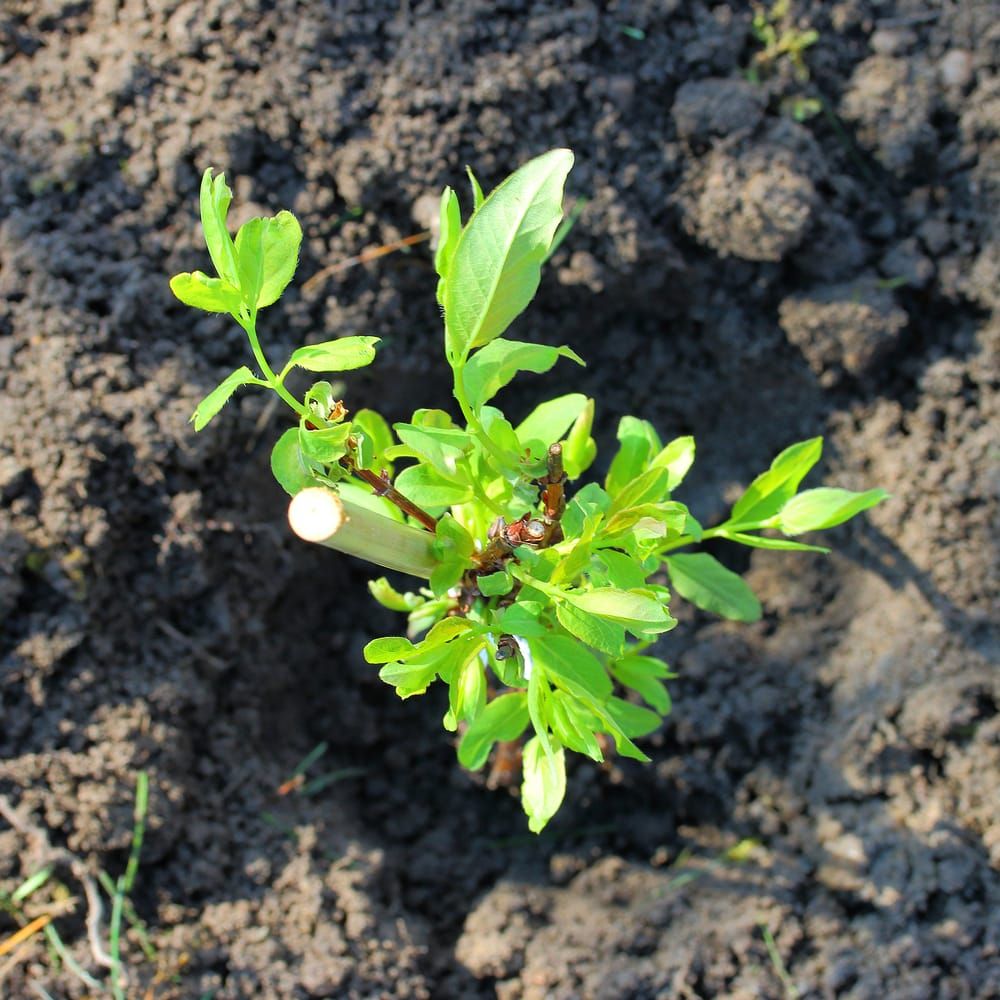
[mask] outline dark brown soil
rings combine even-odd
[[[983,998],[1000,996],[1000,682],[997,669],[998,245],[994,224],[1000,190],[1000,9],[988,0],[797,0],[800,20],[821,32],[803,85],[783,66],[758,86],[741,76],[756,49],[744,4],[684,2],[449,4],[265,0],[0,0],[0,787],[27,828],[0,823],[0,888],[10,892],[46,860],[47,842],[117,876],[125,866],[136,772],[151,774],[150,827],[133,901],[157,952],[152,962],[128,934],[129,996],[160,998],[432,997],[575,998],[734,997]],[[195,216],[199,173],[212,164],[234,178],[239,216],[289,206],[308,232],[299,282],[264,325],[275,358],[305,339],[364,332],[384,338],[377,365],[349,381],[348,400],[398,417],[448,398],[427,248],[344,271],[307,296],[300,282],[326,265],[423,227],[436,194],[472,163],[485,185],[556,144],[577,152],[570,192],[589,201],[517,334],[575,346],[591,365],[572,387],[597,397],[605,446],[625,411],[652,418],[664,437],[694,432],[700,456],[684,498],[708,522],[782,446],[817,432],[829,436],[823,477],[850,487],[885,486],[894,496],[861,523],[834,533],[836,556],[718,552],[757,588],[767,612],[758,626],[730,626],[687,611],[662,648],[679,672],[673,717],[649,743],[653,765],[577,766],[562,813],[541,838],[528,835],[516,800],[461,773],[441,723],[441,694],[401,704],[359,655],[365,640],[401,627],[367,598],[364,565],[290,540],[266,458],[285,417],[248,393],[197,437],[186,420],[199,397],[246,358],[240,332],[219,318],[193,316],[169,297],[167,275],[206,264]],[[94,996],[37,938],[0,959],[0,993],[13,998]],[[79,963],[106,981],[88,946],[82,885],[61,854],[55,880],[32,899],[29,914],[54,909],[61,881],[79,900],[55,922]],[[312,773],[364,768],[310,796],[276,793],[298,761],[322,740],[329,748]],[[567,370],[511,388],[505,401],[515,415],[577,374]],[[781,100],[821,94],[829,110],[801,125],[781,112]],[[788,975],[769,957],[765,927]],[[0,942],[17,927],[0,914]]]

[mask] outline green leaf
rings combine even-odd
[[[299,445],[299,433],[297,428],[290,428],[281,435],[273,447],[270,458],[270,466],[275,479],[290,496],[294,496],[303,489],[317,483],[312,471],[303,458]]]
[[[597,452],[596,443],[591,435],[595,406],[593,399],[589,399],[571,427],[563,447],[563,459],[564,469],[569,479],[574,480],[590,467],[596,457]]]
[[[462,229],[460,205],[456,193],[449,187],[445,187],[440,201],[440,225],[437,249],[435,255],[435,270],[439,277],[437,288],[437,300],[440,306],[444,305],[444,292],[447,276]]]
[[[177,274],[170,279],[170,288],[174,295],[186,305],[214,313],[235,313],[239,311],[241,300],[239,289],[222,279],[209,277],[200,271]]]
[[[399,439],[420,457],[424,459],[446,478],[454,478],[458,462],[472,449],[473,443],[468,433],[456,428],[442,428],[430,426],[419,427],[412,424],[399,423],[392,425]]]
[[[475,354],[464,367],[462,377],[470,405],[477,410],[513,379],[519,371],[543,373],[551,369],[561,356],[568,358],[583,366],[584,362],[568,347],[557,347],[525,342],[512,341],[500,338],[492,341]]]
[[[449,513],[447,513],[438,520],[435,532],[436,538],[434,545],[435,554],[440,558],[444,558],[448,555],[456,555],[462,558],[468,558],[473,552],[475,544],[473,539],[465,527]]]
[[[562,527],[567,538],[579,538],[587,540],[592,537],[604,515],[610,506],[610,499],[603,489],[595,483],[588,483],[574,495],[562,517]]]
[[[226,220],[232,194],[225,182],[225,176],[222,172],[212,180],[212,168],[208,168],[203,174],[200,193],[200,208],[202,225],[207,248],[218,275],[231,286],[239,288],[239,279],[235,247],[228,231]]]
[[[471,636],[453,643],[448,648],[449,657],[447,666],[439,668],[439,674],[449,683],[449,710],[445,718],[445,728],[454,733],[460,721],[471,722],[480,714],[486,704],[486,688],[485,669],[479,655],[486,642],[481,637]]]
[[[430,630],[424,639],[419,645],[421,651],[439,647],[450,642],[455,638],[467,632],[478,632],[482,631],[481,627],[475,625],[467,619],[456,617],[446,617],[436,623]]]
[[[221,409],[239,386],[250,384],[261,384],[246,366],[242,366],[227,377],[199,403],[191,418],[196,432],[202,430]]]
[[[729,521],[735,524],[759,523],[773,517],[796,492],[801,481],[821,457],[823,440],[820,436],[790,446],[780,453],[773,461],[768,471],[757,476],[733,508]]]
[[[570,749],[588,756],[596,762],[602,762],[604,757],[594,732],[602,729],[601,721],[571,696],[560,690],[554,690],[549,701],[549,721],[554,734],[560,742]]]
[[[404,637],[396,637],[392,636],[379,638],[371,641],[364,647],[363,654],[366,662],[375,664],[407,659],[417,656],[419,652],[417,647],[409,640]]]
[[[497,621],[497,627],[500,632],[526,638],[540,637],[549,634],[550,629],[538,620],[542,606],[519,600],[518,602],[504,609],[500,614]]]
[[[619,535],[627,531],[634,531],[639,525],[653,537],[666,537],[670,534],[679,535],[684,532],[688,520],[686,507],[674,501],[665,501],[661,503],[646,503],[623,510],[609,518],[603,529],[603,535],[610,537]]]
[[[473,623],[465,619],[453,617],[443,619],[434,625],[423,640],[416,644],[403,637],[384,637],[373,640],[364,647],[363,655],[368,663],[384,663],[392,661],[404,661],[417,658],[422,658],[432,651],[444,646],[458,636],[476,629]]]
[[[605,482],[605,488],[613,498],[646,471],[650,456],[661,447],[659,439],[650,422],[629,416],[625,416],[620,419],[617,436],[621,446],[612,460]]]
[[[352,427],[347,423],[337,424],[327,428],[308,430],[302,421],[298,430],[298,442],[304,456],[313,461],[326,465],[333,465],[347,453],[347,441]]]
[[[753,547],[765,549],[792,551],[806,551],[827,554],[831,551],[829,548],[797,542],[787,539],[781,539],[737,532],[726,532],[724,536],[727,540]]]
[[[695,439],[690,436],[676,438],[667,444],[652,460],[650,464],[652,468],[664,467],[669,471],[669,477],[668,490],[672,492],[680,485],[695,460]]]
[[[472,191],[474,211],[478,211],[484,202],[485,198],[483,191],[470,166],[466,165],[466,172],[469,179]]]
[[[566,785],[565,756],[562,748],[546,750],[541,740],[535,736],[525,746],[522,758],[522,771],[523,777],[521,791],[522,806],[528,818],[529,830],[538,834],[558,810],[565,795]]]
[[[505,569],[491,574],[482,575],[477,578],[477,586],[484,597],[503,596],[509,593],[513,586],[513,577]]]
[[[622,623],[631,631],[637,629],[644,633],[667,631],[675,626],[676,622],[659,602],[640,593],[614,588],[596,588],[590,591],[564,592],[561,597],[583,611]]]
[[[540,666],[546,677],[577,697],[599,701],[611,694],[613,687],[607,672],[599,660],[575,639],[559,635],[551,635],[532,640],[531,647],[536,666]]]
[[[833,527],[845,522],[859,513],[876,505],[890,496],[885,490],[876,488],[860,493],[838,488],[819,488],[806,491],[790,499],[781,510],[778,525],[781,531],[790,535]]]
[[[490,439],[506,456],[512,464],[516,465],[519,460],[521,448],[520,443],[511,424],[498,409],[490,406],[483,406],[480,415],[480,421],[485,432]]]
[[[385,451],[394,445],[394,439],[389,425],[379,413],[370,409],[362,409],[355,414],[352,421],[352,432],[361,434],[365,440],[365,453],[366,463],[359,467],[379,473],[384,470],[391,476],[393,469],[392,464],[386,456]]]
[[[506,742],[518,739],[528,725],[529,719],[525,692],[516,692],[498,696],[488,703],[467,729],[459,745],[458,758],[461,765],[469,770],[477,770],[485,764],[496,741]]]
[[[649,735],[662,725],[662,718],[658,713],[616,697],[611,697],[607,702],[605,708],[621,728],[622,732],[631,739],[639,738]]]
[[[268,220],[258,217],[248,220],[239,228],[235,241],[235,247],[240,290],[244,304],[251,309],[256,308],[263,284],[264,276],[264,262],[263,239]]]
[[[603,563],[607,570],[608,581],[612,586],[627,590],[633,588],[644,587],[647,573],[639,563],[631,557],[612,549],[604,549],[598,553],[599,560]]]
[[[368,589],[377,602],[390,610],[408,614],[425,602],[425,598],[412,592],[402,593],[395,590],[386,578],[382,577],[368,582]]]
[[[613,676],[623,685],[635,691],[654,709],[662,715],[669,713],[671,706],[671,698],[661,679],[670,674],[665,664],[652,657],[628,656],[611,664],[610,669]],[[652,670],[646,665],[646,660],[656,665]]]
[[[549,446],[561,439],[587,405],[587,397],[581,394],[575,393],[562,396],[538,405],[515,429],[516,436],[524,448],[530,448],[535,458],[544,457]]]
[[[341,383],[336,386],[326,380],[318,380],[308,389],[304,397],[304,402],[316,415],[325,420],[336,407],[338,393],[343,387]]]
[[[258,309],[267,307],[279,299],[295,273],[302,236],[301,226],[295,216],[287,211],[279,211],[277,215],[266,220],[262,243],[263,265],[263,280],[256,304]]]
[[[454,367],[466,359],[470,350],[497,339],[532,300],[539,283],[542,264],[562,214],[563,185],[574,160],[569,150],[554,150],[530,161],[501,183],[480,206],[463,230],[445,275],[443,301],[445,311],[447,356]]]
[[[733,620],[751,622],[759,620],[761,616],[761,605],[751,589],[741,577],[726,568],[712,556],[706,553],[669,555],[664,559],[674,590],[699,608]]]
[[[635,506],[660,502],[668,492],[670,474],[667,468],[650,468],[619,488],[617,494],[613,495],[613,501],[609,514],[613,515],[619,512]]]
[[[567,602],[557,604],[556,613],[559,623],[572,635],[591,646],[612,656],[620,656],[624,650],[625,632],[623,625],[587,613]]]
[[[375,346],[381,338],[367,336],[351,336],[303,347],[293,351],[288,363],[313,372],[337,372],[358,369],[371,364],[375,357]]]
[[[473,494],[471,486],[446,479],[430,466],[425,464],[419,464],[403,470],[396,479],[395,486],[405,496],[419,506],[433,508],[445,508],[472,500]]]
[[[426,655],[404,662],[391,662],[384,665],[379,672],[380,679],[396,688],[397,695],[402,699],[424,693],[437,676],[439,668],[447,659],[447,651],[442,649],[430,650]]]

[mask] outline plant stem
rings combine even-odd
[[[254,311],[244,318],[239,316],[238,321],[246,333],[254,356],[268,384],[279,396],[282,400],[301,416],[314,417],[306,405],[297,400],[284,386],[281,378],[277,377],[269,364],[261,347],[256,329],[256,312]]]
[[[689,535],[682,535],[666,544],[658,550],[658,554],[662,554],[684,546],[716,538],[728,539],[730,534],[734,532],[743,532],[750,531],[768,526],[766,522],[759,522],[736,523],[727,522],[714,528],[705,530],[699,539]]]
[[[454,383],[453,394],[469,427],[487,449],[501,464],[501,470],[507,463],[507,459],[504,453],[488,435],[473,411],[466,395],[462,381],[460,368],[453,365]]]
[[[327,487],[310,487],[296,494],[289,506],[288,518],[293,532],[304,540],[314,542],[367,560],[380,566],[428,579],[437,564],[431,548],[433,537],[425,531],[393,520],[345,499]]]
[[[341,465],[372,488],[375,495],[383,497],[391,502],[404,513],[417,520],[432,533],[436,531],[437,520],[398,491],[385,475],[377,475],[372,471],[358,468],[350,458],[346,456],[339,461]]]

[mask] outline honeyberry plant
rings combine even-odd
[[[373,596],[386,607],[408,614],[407,636],[376,638],[364,652],[402,699],[423,693],[438,679],[449,688],[444,727],[459,734],[458,759],[465,768],[480,769],[492,755],[523,743],[521,798],[531,831],[539,832],[558,810],[565,793],[567,750],[601,761],[609,750],[643,762],[649,759],[634,741],[654,732],[671,707],[668,666],[650,650],[676,623],[669,610],[670,589],[706,611],[748,623],[761,617],[761,605],[747,584],[710,555],[690,548],[712,538],[768,549],[829,551],[795,539],[803,533],[836,526],[884,499],[884,490],[798,489],[822,453],[820,437],[793,444],[750,484],[724,523],[705,529],[675,495],[695,459],[695,440],[684,436],[664,444],[648,421],[624,416],[618,427],[619,446],[602,481],[579,483],[596,458],[593,399],[576,392],[543,402],[515,426],[492,401],[519,372],[545,373],[561,359],[584,364],[571,348],[519,341],[503,336],[534,296],[562,217],[563,188],[574,159],[570,150],[556,149],[529,161],[486,196],[470,170],[473,210],[463,225],[457,194],[447,187],[441,197],[436,297],[443,310],[445,359],[452,370],[459,422],[445,409],[422,409],[392,428],[371,408],[350,413],[329,380],[317,380],[300,400],[285,383],[294,367],[317,373],[347,372],[373,362],[378,337],[350,336],[301,347],[276,371],[263,351],[258,336],[258,312],[278,300],[296,269],[302,230],[291,212],[249,220],[232,239],[226,223],[231,194],[223,175],[203,174],[200,207],[205,240],[217,276],[183,272],[170,281],[175,296],[192,307],[231,315],[246,333],[257,368],[239,367],[200,403],[191,419],[199,432],[241,385],[275,390],[298,419],[275,443],[270,464],[278,482],[293,498],[289,516],[299,534],[425,581],[415,592],[399,592],[383,577],[369,584]]]

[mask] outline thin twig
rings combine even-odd
[[[156,619],[154,624],[167,636],[187,648],[196,658],[201,660],[209,666],[218,671],[225,670],[227,666],[226,662],[220,658],[210,653],[200,644],[163,619]]]
[[[346,456],[340,460],[341,466],[369,485],[377,496],[383,497],[392,503],[405,514],[410,516],[417,520],[432,533],[436,531],[437,520],[402,494],[394,487],[387,474],[378,475],[369,470],[362,469],[356,466],[352,459]]]
[[[11,827],[35,842],[37,852],[42,855],[42,865],[51,862],[61,862],[69,867],[74,876],[83,886],[87,901],[87,914],[85,923],[91,954],[95,962],[105,968],[111,968],[112,962],[101,941],[101,926],[103,907],[97,885],[81,859],[66,849],[53,847],[45,830],[33,824],[17,811],[6,796],[0,795],[0,814]],[[47,925],[46,929],[47,937],[50,929]]]
[[[430,238],[431,233],[426,231],[393,241],[364,251],[360,254],[340,261],[321,270],[309,278],[302,286],[302,293],[308,293],[327,278],[340,271],[355,265],[368,262],[396,251],[424,242]]]

